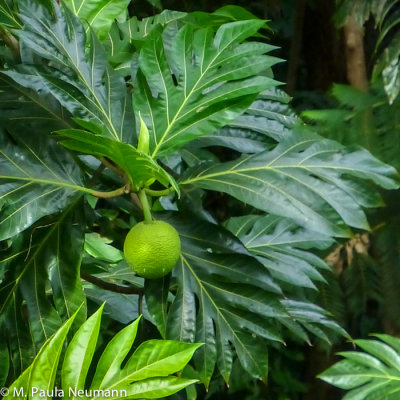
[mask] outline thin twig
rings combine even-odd
[[[84,272],[80,273],[81,278],[88,282],[89,282],[100,288],[114,292],[124,294],[135,294],[142,295],[145,289],[131,286],[123,286],[103,281],[103,280],[92,275],[87,274]]]

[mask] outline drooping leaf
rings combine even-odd
[[[302,316],[299,311],[302,306],[283,301],[280,288],[271,277],[269,271],[255,258],[251,256],[241,242],[228,232],[214,224],[197,220],[192,216],[187,220],[171,214],[163,217],[177,229],[181,237],[182,255],[180,262],[173,272],[173,281],[177,286],[177,292],[168,310],[167,316],[166,337],[171,339],[189,342],[202,342],[206,345],[196,353],[194,360],[199,371],[202,382],[208,385],[216,364],[225,381],[229,381],[235,351],[242,365],[251,375],[265,380],[268,373],[268,341],[283,341],[281,334],[282,325],[294,330],[304,341],[309,339],[303,328],[313,330],[319,329],[324,333],[324,323],[330,329],[341,331],[340,327],[329,321],[329,317],[318,307],[312,308]]]
[[[16,242],[12,249],[12,257],[8,263],[6,278],[2,280],[0,287],[0,313],[3,317],[1,324],[8,335],[11,348],[17,346],[23,350],[26,346],[31,350],[24,353],[16,351],[13,363],[16,368],[28,360],[31,352],[36,350],[58,329],[62,322],[60,317],[67,318],[81,308],[77,321],[81,321],[85,314],[85,307],[81,307],[85,299],[82,289],[79,276],[80,264],[80,256],[83,245],[83,230],[82,219],[76,199],[57,219],[44,226],[37,225],[32,232],[25,232],[20,243]],[[29,328],[24,325],[26,318],[22,318],[19,314],[22,304],[26,304]],[[24,332],[28,332],[32,337],[30,342]],[[48,288],[52,289],[50,294]]]
[[[398,176],[393,168],[377,160],[368,152],[360,148],[347,148],[334,141],[326,140],[308,130],[295,130],[284,136],[272,151],[266,151],[250,156],[243,156],[236,161],[210,165],[206,163],[190,170],[181,178],[180,185],[193,185],[206,189],[225,192],[263,211],[293,219],[296,223],[327,235],[340,236],[349,236],[347,225],[368,230],[368,224],[362,207],[376,207],[382,204],[378,194],[368,190],[359,179],[368,179],[387,189],[398,188]]]
[[[76,205],[65,218],[65,221],[61,215],[61,221],[56,222],[57,227],[48,239],[49,240],[43,252],[47,252],[49,272],[49,278],[54,300],[56,310],[64,321],[72,316],[79,307],[82,311],[76,316],[73,328],[81,323],[85,317],[86,309],[84,305],[86,301],[80,277],[81,261],[84,244],[84,232],[85,228],[84,219],[84,215],[82,211],[82,201],[78,201]]]
[[[0,241],[9,238],[23,231],[43,216],[61,211],[67,207],[78,193],[88,191],[83,185],[80,169],[69,153],[65,151],[52,140],[45,137],[34,137],[26,135],[13,136],[17,144],[13,144],[10,137],[3,130],[0,134]]]
[[[327,269],[325,262],[316,256],[304,250],[312,248],[325,249],[333,243],[332,239],[328,236],[299,227],[291,221],[282,217],[252,215],[243,217],[231,218],[227,223],[227,228],[240,239],[249,251],[256,256],[269,270],[272,276],[279,281],[288,283],[290,285],[315,288],[315,282],[324,280],[318,269]]]
[[[166,187],[171,184],[179,194],[179,188],[174,179],[149,156],[137,150],[131,145],[92,134],[86,131],[73,129],[69,129],[55,132],[61,138],[60,142],[64,147],[81,152],[85,154],[91,154],[99,156],[104,156],[113,161],[126,172],[135,189],[145,186],[148,181],[156,179]]]

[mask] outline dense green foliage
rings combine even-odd
[[[0,5],[1,36],[0,109],[0,336],[6,345],[0,349],[0,383],[29,386],[53,385],[59,357],[48,359],[50,352],[60,355],[66,342],[61,379],[63,385],[84,388],[87,375],[95,389],[100,377],[90,365],[93,357],[101,357],[96,370],[113,361],[107,352],[111,345],[123,348],[116,360],[119,365],[106,378],[111,387],[122,375],[136,397],[156,398],[169,395],[198,380],[210,391],[209,397],[221,384],[250,385],[251,379],[280,379],[277,372],[284,357],[295,359],[298,346],[314,343],[329,345],[348,335],[339,322],[351,331],[342,314],[344,296],[353,300],[346,311],[358,312],[379,284],[374,267],[365,285],[359,291],[360,276],[349,262],[348,286],[342,285],[323,258],[337,241],[351,243],[356,232],[370,229],[366,213],[372,214],[373,229],[382,214],[365,210],[384,206],[385,190],[397,190],[400,183],[397,171],[397,115],[399,85],[396,23],[385,20],[393,5],[389,1],[375,14],[382,32],[372,91],[364,94],[346,86],[335,86],[334,93],[340,104],[336,109],[304,113],[313,126],[305,125],[289,106],[290,98],[279,88],[271,68],[282,60],[269,54],[275,47],[266,43],[267,23],[240,7],[226,6],[212,13],[162,10],[157,16],[141,19],[133,15],[128,1],[65,1],[1,0]],[[172,273],[160,279],[144,279],[132,273],[122,254],[123,243],[130,228],[145,218],[168,222],[179,232],[182,254]],[[162,341],[144,341],[130,357],[135,335],[122,335],[135,329],[142,314],[140,341],[158,337]],[[70,378],[68,363],[75,363],[75,352],[84,352],[83,363]],[[158,358],[152,371],[153,355],[139,353],[145,349],[175,360],[176,364]],[[53,375],[36,379],[50,361]],[[385,224],[382,244],[395,239]],[[187,398],[196,399],[196,389],[192,385],[185,390]],[[104,302],[104,318],[100,328],[100,313],[92,311]],[[285,379],[293,379],[293,390],[303,390],[288,372]],[[344,1],[337,16],[349,14]],[[390,267],[384,280],[394,286]],[[140,375],[137,358],[149,374]],[[384,265],[390,265],[389,252],[383,253]],[[140,385],[152,391],[144,396]],[[193,362],[175,376],[188,363],[194,352]],[[103,344],[116,334],[105,350]],[[280,355],[269,359],[268,352]]]

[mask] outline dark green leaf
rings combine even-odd
[[[15,255],[9,263],[7,277],[2,282],[0,288],[0,313],[4,313],[6,326],[11,338],[16,335],[15,340],[27,330],[21,326],[20,318],[16,312],[25,300],[28,312],[30,329],[28,329],[37,348],[56,331],[61,324],[61,316],[68,319],[82,304],[85,300],[79,279],[80,255],[83,244],[83,227],[76,222],[80,214],[75,211],[76,202],[63,212],[56,221],[38,228],[31,233],[25,233],[23,242],[12,250]],[[51,297],[47,291],[50,282],[52,289]],[[80,320],[84,315],[85,308],[83,307],[79,316]],[[23,357],[28,356],[29,352],[17,355]],[[7,321],[15,321],[12,326]],[[53,300],[57,309],[53,305]],[[13,362],[23,362],[16,360]]]
[[[372,180],[377,184],[387,189],[398,188],[398,176],[393,168],[377,160],[365,150],[358,148],[346,148],[334,141],[326,140],[311,132],[298,129],[283,138],[273,151],[267,151],[233,161],[214,165],[202,165],[189,171],[181,180],[180,185],[190,184],[206,189],[225,192],[257,208],[270,213],[291,218],[299,224],[326,235],[349,236],[349,231],[345,224],[359,228],[369,229],[362,207],[375,207],[380,205],[375,196],[371,198],[359,195],[361,184],[359,178]]]
[[[167,309],[169,289],[170,278],[171,277],[168,276],[158,279],[145,280],[145,299],[148,310],[158,329],[162,337],[165,338],[166,334]]]
[[[251,215],[242,217],[231,218],[226,225],[229,230],[239,238],[250,252],[259,257],[260,261],[267,267],[275,279],[297,286],[316,288],[313,281],[325,281],[318,269],[327,269],[327,265],[319,258],[303,249],[315,248],[324,249],[330,246],[333,242],[330,237],[297,226],[291,221],[282,217]]]
[[[256,349],[259,353],[263,342],[261,338],[280,341],[280,335],[274,323],[275,317],[287,315],[279,300],[279,290],[271,279],[266,269],[254,259],[247,255],[243,247],[231,236],[214,225],[200,221],[189,223],[174,219],[168,219],[180,233],[182,248],[182,259],[174,272],[178,285],[178,291],[168,312],[167,327],[167,337],[191,342],[202,341],[206,345],[197,353],[196,360],[202,380],[208,386],[218,356],[219,364],[228,366],[221,371],[226,379],[229,378],[232,353],[229,343],[233,344],[245,368],[256,377],[265,378],[267,374],[267,352],[265,347],[261,355],[252,352]],[[198,312],[196,312],[195,296],[198,301]],[[235,249],[239,249],[240,253],[234,253]]]
[[[30,67],[30,76],[26,71],[26,66],[21,72],[18,68],[14,71],[9,71],[5,73],[22,86],[38,90],[42,87],[51,94],[78,120],[90,121],[100,129],[103,135],[114,140],[130,143],[135,141],[135,131],[130,101],[124,79],[114,72],[108,64],[104,49],[92,34],[88,56],[85,52],[86,37],[83,26],[78,19],[66,8],[62,11],[58,5],[54,5],[54,18],[48,10],[39,3],[28,0],[22,0],[20,4],[20,15],[25,27],[19,34],[22,43],[43,58],[51,62],[51,68]]]
[[[0,241],[9,238],[22,231],[44,216],[61,211],[69,204],[79,191],[89,191],[82,186],[81,171],[71,156],[53,141],[44,137],[36,138],[20,135],[16,138],[18,145],[13,144],[10,137],[2,131],[0,135]]]

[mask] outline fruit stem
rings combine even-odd
[[[145,189],[141,189],[143,190],[140,190],[138,195],[143,208],[144,219],[145,223],[150,223],[152,222],[152,218],[151,214],[150,207]]]
[[[163,190],[154,190],[147,188],[144,189],[147,194],[151,196],[158,197],[167,195],[174,191],[174,188],[171,187]]]

